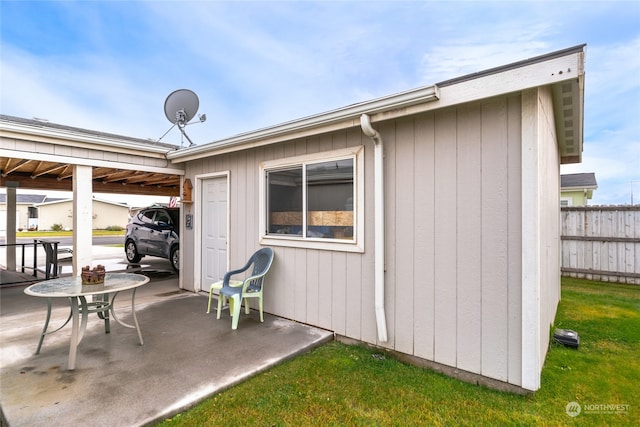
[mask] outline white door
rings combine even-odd
[[[211,284],[222,279],[227,269],[227,212],[228,206],[227,177],[216,177],[202,180],[202,214],[201,218],[202,228],[202,236],[201,261],[202,269],[201,286],[202,291],[208,291]]]

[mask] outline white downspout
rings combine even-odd
[[[371,138],[374,143],[374,186],[375,202],[374,206],[375,236],[375,309],[379,342],[387,342],[387,333],[385,309],[384,303],[385,293],[385,233],[384,210],[384,179],[383,156],[383,142],[379,133],[371,127],[370,117],[366,114],[362,114],[360,120],[362,131],[367,137]]]

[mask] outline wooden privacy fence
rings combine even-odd
[[[640,284],[640,206],[588,206],[584,207],[565,207],[561,208],[562,275],[597,280],[633,284]]]

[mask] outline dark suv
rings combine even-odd
[[[131,263],[138,263],[144,255],[156,256],[169,259],[174,270],[179,271],[179,208],[167,208],[160,206],[153,206],[141,210],[132,218],[126,228],[125,241],[125,252],[127,260]]]

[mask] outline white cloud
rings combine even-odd
[[[640,133],[640,37],[637,28],[631,36],[621,30],[621,22],[632,22],[639,12],[630,2],[583,2],[300,2],[192,2],[116,2],[46,3],[47,8],[56,8],[60,28],[70,23],[68,47],[58,40],[41,41],[54,48],[44,54],[15,39],[7,40],[2,29],[2,113],[25,117],[42,117],[58,123],[145,138],[159,138],[171,125],[163,114],[165,96],[179,88],[193,89],[200,97],[200,113],[207,113],[208,121],[186,128],[191,138],[200,144],[358,102],[496,67],[581,43],[588,43],[586,64],[585,135],[584,163],[562,169],[595,172],[600,186],[595,196],[622,201],[620,185],[638,178],[638,140]],[[175,128],[162,141],[180,144],[180,134]]]

